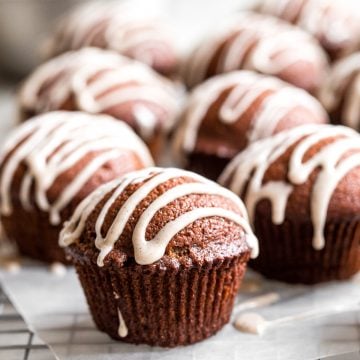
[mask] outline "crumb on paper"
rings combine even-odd
[[[63,264],[59,262],[55,262],[51,264],[49,269],[51,273],[52,273],[56,276],[61,277],[65,276],[67,272],[66,266]]]

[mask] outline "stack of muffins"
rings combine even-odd
[[[360,134],[360,72],[359,18],[340,4],[325,0],[291,0],[280,2],[264,0],[254,11],[234,14],[218,31],[200,43],[187,59],[181,59],[167,32],[157,19],[141,16],[127,3],[93,3],[81,6],[62,19],[49,42],[49,59],[25,79],[19,92],[20,125],[9,136],[0,154],[0,201],[1,221],[7,237],[17,245],[20,254],[49,263],[60,262],[75,266],[95,323],[100,330],[121,341],[169,347],[194,343],[213,335],[227,323],[248,262],[251,267],[267,277],[293,283],[309,283],[347,279],[360,270]],[[154,166],[168,150],[182,169]],[[343,26],[337,39],[330,25],[334,20]]]

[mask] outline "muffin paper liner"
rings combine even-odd
[[[313,229],[312,223],[286,220],[282,225],[274,225],[271,220],[257,214],[255,224],[255,233],[259,239],[260,253],[258,258],[250,262],[249,266],[267,277],[291,283],[300,283],[311,284],[333,280],[341,280],[349,278],[360,270],[360,218],[335,222],[328,222],[325,227],[325,247],[321,250],[315,250],[312,245]]]
[[[18,205],[11,216],[7,217],[2,217],[2,222],[5,233],[9,240],[15,242],[20,254],[31,258],[50,263],[53,262],[57,262],[68,263],[63,249],[58,246],[58,236],[62,226],[52,226],[49,222],[49,217],[48,213],[38,211],[38,210],[29,212],[25,211]]]
[[[142,343],[167,347],[190,344],[204,339],[212,335],[222,328],[229,320],[236,295],[246,268],[246,263],[242,256],[205,264],[199,268],[194,267],[164,268],[157,266],[142,266],[134,263],[121,266],[111,265],[100,267],[83,257],[81,261],[77,258],[75,265],[80,281],[84,290],[91,313],[98,328],[117,340],[138,344]],[[119,322],[118,309],[120,310],[128,330],[128,334],[125,338],[118,336]]]
[[[198,153],[194,153],[189,155],[187,160],[186,169],[195,172],[212,180],[216,181],[222,172],[228,164],[232,158],[220,157],[215,155],[211,155]]]

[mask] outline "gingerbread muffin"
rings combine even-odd
[[[149,168],[128,174],[99,188],[81,203],[61,233],[60,242],[74,263],[87,299],[94,320],[98,328],[118,340],[137,344],[141,343],[169,347],[189,344],[205,339],[220,330],[229,320],[236,294],[251,254],[257,256],[257,240],[253,235],[248,222],[245,207],[236,195],[199,175],[179,169]]]
[[[319,94],[319,98],[322,103],[330,115],[332,122],[336,124],[342,124],[353,128],[360,131],[360,52],[357,52],[335,63],[323,85]]]
[[[360,15],[358,11],[352,8],[343,1],[325,0],[262,0],[257,7],[258,11],[278,17],[302,28],[317,38],[332,59],[338,58],[360,49]]]
[[[347,127],[328,125],[305,125],[278,134],[271,138],[256,142],[236,157],[220,177],[220,182],[239,195],[245,202],[258,239],[261,251],[259,257],[252,263],[252,267],[268,277],[290,282],[311,283],[348,278],[360,270],[360,135]]]
[[[152,159],[145,145],[127,125],[108,116],[98,116],[75,112],[59,112],[41,115],[19,126],[8,138],[2,150],[0,160],[0,201],[1,221],[7,237],[16,243],[21,254],[47,262],[59,261],[65,262],[64,252],[58,245],[58,237],[62,222],[70,216],[77,205],[91,192],[100,185],[128,172],[152,165]]]
[[[175,153],[180,155],[180,163],[187,168],[214,180],[218,177],[230,160],[253,141],[267,137],[284,130],[308,123],[324,123],[328,121],[327,114],[317,100],[303,90],[292,86],[278,79],[243,70],[220,75],[210,79],[195,89],[191,94],[175,137],[174,144]]]
[[[157,16],[150,15],[135,5],[122,1],[94,1],[77,7],[59,21],[57,28],[47,44],[46,51],[48,56],[55,56],[67,51],[91,46],[114,51],[122,55],[135,59],[148,65],[161,74],[167,76],[174,76],[177,71],[179,59],[171,34],[171,29]]]
[[[274,75],[296,86],[313,93],[318,89],[326,73],[328,64],[326,55],[316,40],[304,31],[285,22],[271,16],[247,12],[242,12],[235,16],[219,29],[219,31],[202,42],[189,57],[184,67],[184,77],[188,86],[192,87],[215,75],[241,69],[252,70],[268,75]]]
[[[19,97],[19,103],[22,116],[25,119],[40,113],[57,110],[78,110],[86,112],[108,114],[129,124],[147,144],[154,155],[158,155],[161,150],[164,139],[174,124],[177,116],[180,95],[173,83],[157,74],[143,64],[131,60],[112,52],[94,48],[88,48],[67,53],[51,60],[37,68],[27,79],[20,90]]]

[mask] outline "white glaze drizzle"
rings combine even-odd
[[[195,147],[200,126],[210,108],[225,90],[232,88],[218,111],[218,120],[226,124],[230,124],[241,120],[242,116],[247,113],[252,104],[263,94],[269,91],[274,92],[267,96],[257,111],[252,114],[251,125],[246,137],[251,142],[273,135],[279,122],[292,110],[298,108],[303,108],[313,114],[314,122],[323,123],[327,121],[327,114],[317,100],[303,90],[289,85],[276,78],[262,75],[249,71],[236,71],[220,75],[210,79],[196,88],[190,96],[183,120],[182,129],[178,132],[177,145],[186,153],[192,152]]]
[[[151,66],[154,66],[154,50],[163,53],[170,53],[175,56],[175,50],[171,44],[173,43],[168,27],[160,20],[158,16],[153,16],[143,12],[137,7],[122,1],[114,1],[106,2],[96,1],[78,7],[62,19],[58,26],[57,32],[50,42],[50,47],[49,52],[53,54],[57,54],[64,51],[77,49],[88,46],[96,46],[99,36],[105,43],[101,45],[106,48],[134,58]]]
[[[212,37],[202,43],[189,58],[185,75],[187,83],[191,86],[198,84],[205,78],[212,59],[223,43],[231,37],[235,37],[230,43],[221,50],[217,66],[216,73],[221,73],[239,69],[253,70],[271,75],[278,75],[292,65],[300,61],[313,64],[320,69],[326,68],[327,61],[325,54],[315,41],[305,32],[275,18],[268,16],[247,12],[242,12],[229,22],[216,37]]]
[[[258,313],[248,312],[240,314],[236,319],[234,325],[237,330],[243,332],[261,335],[267,330],[274,327],[289,323],[294,323],[319,317],[326,316],[332,316],[338,313],[353,311],[358,311],[360,305],[357,303],[352,303],[328,306],[324,306],[294,314],[268,321]]]
[[[119,308],[118,309],[118,317],[119,321],[118,334],[121,338],[126,337],[128,334],[128,329],[126,325],[125,321]]]
[[[194,181],[176,186],[170,189],[160,196],[149,205],[139,218],[133,232],[132,239],[135,261],[139,264],[144,265],[154,263],[164,255],[167,245],[176,234],[198,219],[216,216],[232,221],[240,225],[245,231],[248,245],[252,250],[252,257],[257,256],[258,252],[257,240],[253,234],[247,219],[246,209],[241,201],[235,194],[200,176],[193,173],[178,169],[149,168],[144,170],[137,171],[126,175],[119,180],[110,184],[106,184],[98,189],[81,203],[75,212],[71,220],[65,224],[60,236],[59,244],[63,247],[67,246],[76,241],[84,229],[88,217],[95,208],[99,201],[111,191],[114,191],[103,207],[97,219],[95,226],[96,237],[95,245],[100,251],[97,261],[99,266],[103,266],[105,258],[113,248],[123,231],[136,207],[145,199],[148,194],[160,185],[172,179],[179,177],[189,177]],[[231,200],[239,210],[240,214],[223,208],[211,207],[197,208],[183,214],[166,224],[156,235],[153,239],[146,240],[145,235],[147,227],[157,212],[176,199],[191,194],[208,194],[221,196]],[[111,206],[121,193],[131,184],[140,182],[146,180],[125,202],[118,211],[110,227],[104,237],[101,232],[105,219]]]
[[[319,96],[320,101],[329,112],[335,111],[343,100],[341,116],[341,122],[346,125],[360,131],[360,52],[352,54],[348,57],[338,61],[334,66],[322,87]]]
[[[101,166],[111,160],[120,157],[126,148],[137,154],[145,166],[151,166],[153,162],[147,149],[140,139],[135,135],[127,125],[106,115],[94,116],[77,112],[64,112],[60,111],[41,115],[25,123],[16,129],[5,144],[1,153],[0,162],[3,162],[3,168],[0,175],[1,213],[5,216],[12,214],[12,203],[10,193],[14,175],[22,162],[26,165],[26,171],[21,181],[20,200],[25,209],[31,208],[31,185],[35,184],[35,202],[40,209],[49,213],[50,222],[55,225],[61,223],[60,215],[61,211],[81,189],[82,187]],[[59,175],[70,169],[79,161],[87,155],[95,151],[101,152],[75,175],[51,204],[47,197],[47,192],[56,181]],[[4,163],[4,159],[10,151],[13,152]]]
[[[49,271],[55,276],[60,277],[64,277],[67,273],[67,269],[65,265],[59,262],[53,262],[49,267]]]
[[[343,56],[359,47],[360,26],[360,14],[357,8],[352,8],[343,2],[339,2],[331,0],[264,0],[259,8],[259,11],[265,13],[273,15],[288,21],[293,22],[316,37],[321,42],[324,47],[330,51],[334,49],[340,50],[339,55]]]
[[[118,106],[133,101],[141,103],[142,111],[134,111],[134,116],[140,133],[147,138],[151,136],[157,124],[166,132],[174,125],[179,109],[179,90],[170,82],[142,64],[123,57],[115,53],[94,48],[86,48],[81,50],[67,53],[55,58],[40,66],[24,83],[19,96],[21,105],[26,109],[32,109],[37,113],[45,112],[58,109],[69,97],[74,96],[76,104],[79,110],[94,113],[102,113],[114,106]],[[160,124],[156,113],[152,110],[152,106],[159,108],[166,113],[166,121]],[[41,90],[50,80],[51,82],[43,93]]]
[[[129,61],[115,53],[111,52],[106,52],[102,50],[94,48],[87,48],[76,52],[69,52],[48,61],[41,65],[28,77],[20,90],[19,99],[22,106],[28,109],[33,109],[37,112],[44,112],[53,110],[57,110],[60,105],[64,102],[71,93],[72,87],[72,79],[75,73],[81,69],[87,68],[101,70],[121,67]],[[57,80],[47,88],[46,94],[39,95],[41,88],[51,80]]]
[[[264,331],[268,323],[264,317],[257,313],[249,312],[247,313],[243,313],[239,315],[236,319],[234,323],[235,328],[239,331],[242,332],[254,334],[261,335]]]
[[[349,128],[340,126],[336,127],[329,125],[305,125],[278,134],[274,137],[256,142],[236,157],[224,171],[219,180],[220,183],[228,185],[229,189],[238,194],[242,194],[245,188],[244,200],[251,220],[253,221],[257,203],[263,199],[268,199],[272,205],[272,221],[276,224],[281,224],[285,218],[287,201],[295,186],[303,184],[307,181],[315,169],[319,169],[311,194],[310,202],[311,218],[314,230],[313,241],[313,247],[318,250],[322,249],[325,245],[325,241],[323,233],[326,221],[328,207],[332,196],[338,184],[345,175],[360,165],[360,136]],[[297,144],[290,157],[287,177],[288,181],[271,181],[263,183],[264,176],[270,165],[296,143]],[[336,137],[335,141],[323,147],[320,151],[305,162],[303,160],[304,156],[310,148],[323,140]],[[354,149],[355,153],[344,158],[345,154]]]

